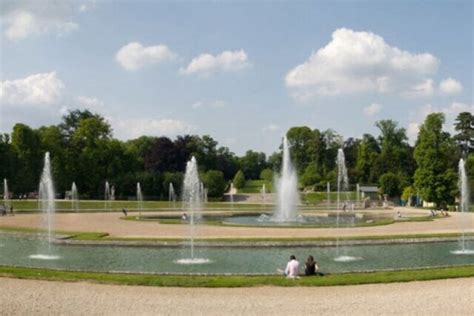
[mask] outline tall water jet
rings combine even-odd
[[[173,184],[171,181],[169,184],[169,206],[173,206],[174,208],[176,200],[176,196]]]
[[[356,195],[357,207],[360,207],[360,186],[358,182],[356,185]]]
[[[329,210],[331,206],[330,191],[331,193],[330,188],[330,184],[331,183],[327,182],[327,206],[328,210]]]
[[[139,212],[139,217],[141,217],[141,215],[143,208],[143,196],[140,183],[138,181],[137,184],[137,190],[136,188],[137,194],[136,192],[137,200],[137,208]]]
[[[460,193],[459,206],[459,212],[462,212],[459,216],[461,224],[462,234],[460,240],[460,250],[453,251],[452,253],[457,254],[474,254],[474,250],[467,249],[467,245],[465,233],[468,223],[469,218],[467,212],[469,212],[469,195],[468,180],[465,168],[465,161],[461,158],[458,165],[458,169],[459,177],[458,184]]]
[[[77,188],[75,182],[72,182],[71,191],[71,209],[77,212],[79,209],[79,200]]]
[[[229,196],[231,205],[232,204],[234,203],[234,186],[233,182],[231,182],[230,187]]]
[[[347,211],[348,195],[347,193],[349,185],[347,170],[345,163],[345,156],[343,151],[341,148],[338,150],[337,161],[336,159],[338,173],[337,178],[337,199],[336,222],[336,227],[339,228],[340,212],[342,207],[343,211]],[[346,255],[339,255],[339,237],[337,237],[336,242],[336,258],[334,258],[335,261],[344,262],[359,260],[362,258],[358,257],[354,257]],[[346,198],[341,208],[341,192],[346,192]],[[353,217],[353,214],[349,215]]]
[[[183,203],[189,215],[190,239],[190,258],[177,260],[177,263],[184,264],[197,264],[211,262],[207,259],[195,258],[194,253],[195,224],[196,219],[200,216],[200,211],[202,207],[202,203],[203,195],[202,191],[203,187],[199,179],[197,163],[194,156],[187,162],[185,175],[183,185]]]
[[[8,183],[6,178],[4,178],[3,183],[3,194],[4,206],[8,209],[10,206],[10,200],[8,187]]]
[[[266,204],[266,187],[265,182],[262,186],[261,191],[261,195],[263,204]]]
[[[55,211],[55,197],[54,186],[52,178],[50,158],[49,152],[46,152],[45,154],[43,171],[42,172],[39,185],[39,200],[40,202],[45,224],[47,230],[48,250],[47,249],[48,254],[31,255],[30,258],[37,259],[44,259],[48,260],[57,259],[60,257],[51,254],[51,243],[53,239],[52,231],[53,227],[53,219]]]
[[[338,172],[337,179],[337,208],[338,212],[341,208],[340,201],[340,196],[341,192],[347,192],[348,188],[348,180],[347,169],[345,163],[345,156],[343,151],[340,147],[340,149],[338,149],[337,162],[337,168]]]
[[[298,181],[296,171],[295,171],[291,161],[288,141],[286,136],[283,137],[283,163],[281,171],[281,175],[277,182],[278,208],[273,216],[273,220],[279,222],[295,221],[297,218],[297,206],[299,203],[298,189],[297,191]]]
[[[110,186],[108,181],[105,181],[104,201],[104,209],[107,210],[109,206],[110,196]]]

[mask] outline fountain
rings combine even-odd
[[[262,186],[261,191],[262,202],[265,206],[266,202],[266,189],[265,182]]]
[[[3,195],[4,205],[7,210],[10,207],[9,194],[7,179],[4,178],[3,185],[4,190],[3,191]]]
[[[194,249],[195,227],[195,221],[200,215],[199,211],[200,211],[202,207],[203,195],[202,191],[203,187],[202,182],[200,182],[199,177],[197,163],[194,156],[187,163],[183,186],[183,203],[189,215],[190,239],[190,258],[182,259],[175,261],[180,264],[198,264],[209,263],[210,259],[198,258],[194,258]]]
[[[341,192],[346,192],[346,198],[342,208],[345,212],[347,207],[348,195],[347,196],[348,186],[349,182],[348,181],[347,169],[345,163],[345,158],[343,150],[341,148],[338,150],[337,161],[337,168],[338,172],[337,181],[337,199],[336,222],[336,227],[339,228],[341,204],[341,200],[340,196]],[[339,237],[337,237],[336,242],[336,252],[337,256],[333,260],[340,262],[348,262],[363,259],[359,257],[354,257],[346,255],[340,255],[339,253],[340,249],[339,244]]]
[[[71,209],[77,212],[79,209],[79,200],[77,188],[75,182],[72,182],[71,191]]]
[[[171,181],[169,184],[169,206],[173,206],[173,208],[175,207],[176,197],[176,195],[174,189],[173,184]]]
[[[272,221],[279,222],[297,221],[297,206],[299,203],[298,189],[297,191],[298,181],[296,172],[294,169],[291,161],[288,141],[286,136],[283,137],[283,163],[281,172],[281,176],[277,181],[278,207],[272,218]]]
[[[52,231],[53,223],[53,218],[55,211],[55,195],[53,182],[51,172],[50,154],[47,151],[45,154],[43,171],[40,179],[39,190],[39,199],[44,217],[44,220],[46,224],[47,231],[47,235],[48,247],[47,254],[42,254],[30,255],[29,257],[33,259],[53,260],[61,258],[59,256],[51,254],[51,243],[53,239]]]
[[[110,195],[110,189],[109,182],[107,181],[105,181],[105,185],[104,200],[104,208],[106,211],[109,207]]]
[[[139,217],[141,217],[141,215],[143,208],[143,197],[140,184],[141,183],[137,182],[137,194],[136,192],[137,198],[137,208],[139,212]]]
[[[235,191],[234,187],[233,182],[231,182],[229,192],[229,198],[231,205],[231,207],[234,202],[234,189]]]
[[[474,254],[474,250],[470,249],[467,249],[467,245],[465,233],[466,227],[468,224],[468,220],[469,218],[466,213],[469,212],[469,195],[468,180],[465,168],[465,163],[463,159],[460,159],[458,166],[459,178],[458,184],[460,193],[459,210],[460,214],[459,215],[461,223],[462,234],[460,240],[460,249],[451,252],[454,254]]]
[[[356,202],[357,207],[360,207],[360,186],[358,182],[356,185],[356,198],[357,200],[356,199],[357,204]]]
[[[327,206],[328,210],[330,209],[331,205],[331,200],[330,195],[331,191],[330,188],[330,184],[331,183],[327,182]]]

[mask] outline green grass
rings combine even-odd
[[[79,204],[79,212],[101,212],[113,210],[114,211],[120,211],[124,208],[126,208],[130,211],[137,212],[138,210],[136,201],[110,201],[110,209],[106,210],[104,209],[105,201],[91,200],[81,200]],[[38,212],[38,201],[34,200],[12,200],[12,204],[15,212],[21,212],[25,211],[30,212]],[[173,207],[168,201],[143,201],[143,212],[152,211],[166,211]],[[231,207],[230,203],[216,202],[211,202],[204,205],[207,210],[229,209]],[[71,201],[56,201],[56,207],[57,211],[75,212],[71,208]],[[261,208],[261,204],[248,204],[234,203],[232,206],[233,209],[257,209]],[[179,210],[182,206],[181,202],[177,202],[174,207],[177,208]]]
[[[310,192],[301,195],[302,202],[308,204],[317,204],[323,201],[327,200],[327,192]],[[341,200],[346,200],[347,198],[351,200],[355,200],[357,197],[355,192],[347,192],[349,193],[342,192],[340,195]],[[337,199],[337,192],[330,192],[330,198],[332,202],[336,201]]]
[[[474,266],[465,266],[441,268],[375,272],[330,274],[323,276],[302,277],[296,280],[287,279],[282,276],[214,276],[130,274],[78,272],[16,267],[0,266],[0,277],[7,277],[25,279],[77,282],[82,281],[107,284],[170,287],[198,287],[221,288],[265,286],[279,286],[283,287],[296,286],[335,286],[416,281],[455,278],[474,277]]]
[[[264,180],[247,180],[245,184],[244,188],[238,189],[238,193],[261,193],[261,191],[263,184],[265,184],[266,190],[267,193],[273,191],[273,186],[272,182]]]

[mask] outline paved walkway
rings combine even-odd
[[[246,237],[318,237],[349,236],[367,236],[417,234],[440,233],[453,233],[460,232],[462,222],[467,232],[474,232],[474,213],[450,213],[451,216],[430,221],[422,222],[398,222],[393,224],[369,227],[339,228],[280,228],[258,227],[241,227],[201,225],[196,229],[198,236],[209,238],[220,238],[229,237],[233,238]],[[157,222],[145,222],[120,220],[122,213],[76,213],[56,214],[54,218],[54,229],[65,231],[105,232],[114,237],[136,237],[149,238],[153,237],[176,238],[186,238],[189,234],[189,225],[183,224],[161,224]],[[0,226],[41,228],[42,214],[16,214],[18,215],[0,217]],[[420,211],[407,208],[398,208],[389,212],[391,216],[395,216],[398,210],[405,216],[420,214]],[[421,214],[429,215],[428,211],[421,210]]]
[[[332,287],[308,287],[286,288],[281,287],[229,288],[208,289],[204,288],[166,288],[135,286],[123,286],[94,284],[81,282],[75,283],[0,278],[0,314],[5,315],[305,315],[455,315],[471,315],[474,308],[474,278],[454,279],[418,282]]]

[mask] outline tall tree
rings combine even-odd
[[[439,207],[454,202],[454,198],[457,187],[457,175],[453,168],[452,155],[455,146],[448,133],[442,130],[442,126],[445,120],[443,113],[432,113],[427,116],[420,129],[415,149],[414,154],[418,167],[415,173],[415,186],[423,199],[428,202],[434,202]]]
[[[474,115],[469,112],[461,112],[457,117],[455,121],[455,129],[457,133],[454,138],[461,150],[463,155],[464,156],[474,152]]]

